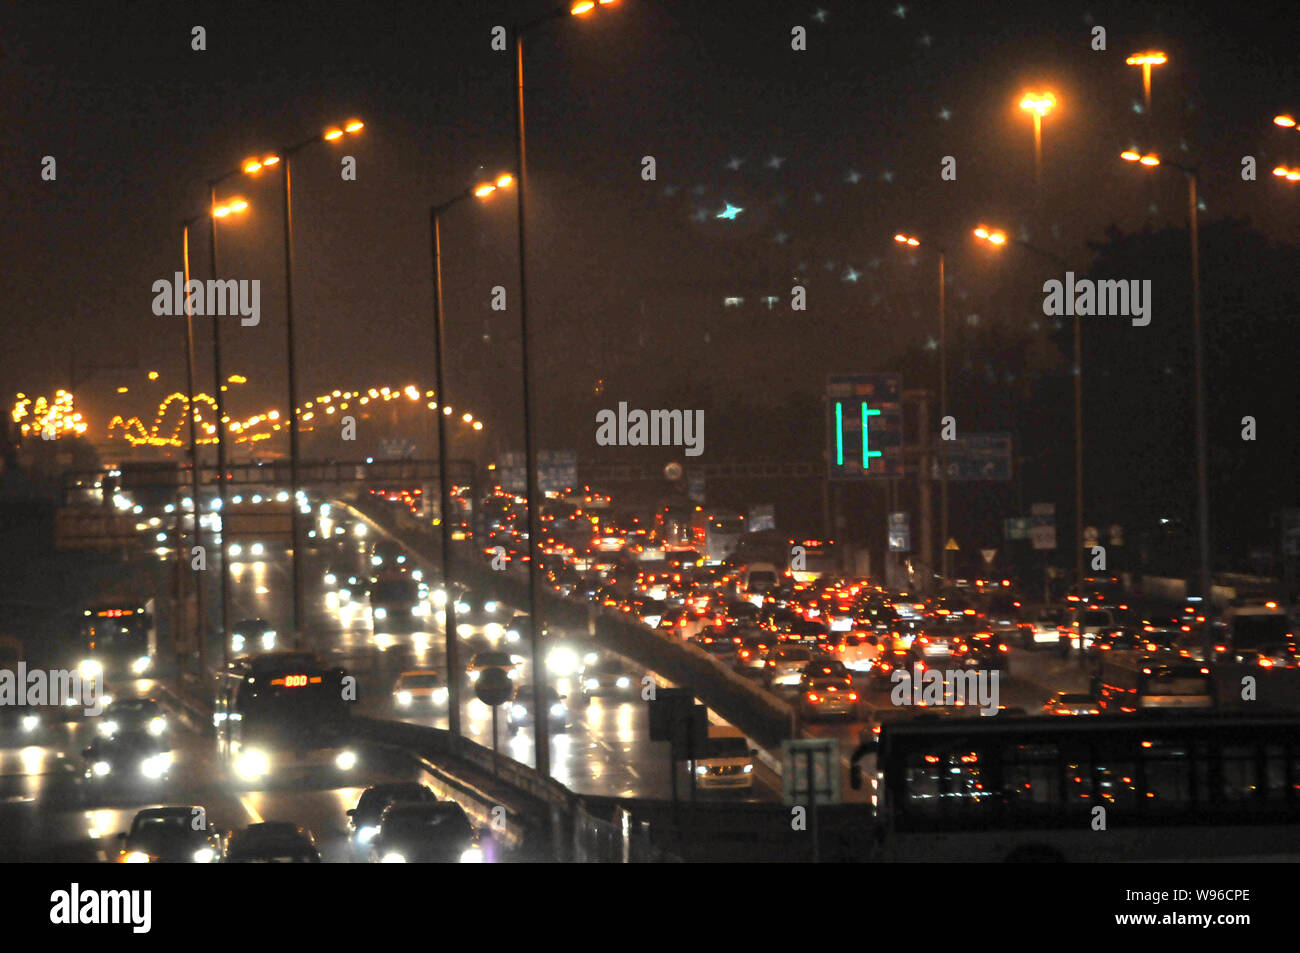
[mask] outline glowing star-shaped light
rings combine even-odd
[[[908,9],[901,3],[892,11],[895,16],[901,19],[905,18]]]
[[[926,350],[931,351],[937,350],[938,346],[938,341],[932,336],[928,336],[924,346]]]
[[[841,279],[845,281],[856,283],[860,277],[860,273],[855,270],[851,267],[848,267]]]
[[[850,184],[857,185],[863,176],[856,170],[851,170],[846,175],[845,180]]]
[[[947,107],[942,107],[938,114],[938,118],[944,121],[947,121],[951,119],[952,113]]]
[[[767,296],[762,299],[767,305],[770,311],[774,305],[779,299],[777,296]]]
[[[726,168],[732,171],[738,171],[745,160],[743,158],[733,157],[726,163]]]
[[[766,167],[776,170],[779,170],[782,164],[786,161],[785,157],[773,155],[765,163]]]
[[[737,207],[727,201],[723,210],[714,217],[721,219],[734,220],[743,210],[743,208]]]
[[[1140,101],[1134,100],[1131,104],[1131,111],[1136,114],[1142,114],[1144,111],[1144,106]]]
[[[825,23],[827,16],[827,11],[820,8],[811,16],[814,20],[820,23]]]

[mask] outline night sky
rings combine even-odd
[[[1117,158],[1133,144],[1200,166],[1204,222],[1231,215],[1279,243],[1300,240],[1300,191],[1268,174],[1279,161],[1300,165],[1300,132],[1274,127],[1272,115],[1300,110],[1296,52],[1300,17],[1294,4],[1091,3],[663,2],[624,0],[588,19],[563,18],[531,34],[527,49],[530,188],[529,275],[542,446],[592,450],[594,407],[761,405],[819,392],[827,374],[900,369],[916,384],[933,381],[936,313],[933,247],[948,247],[950,322],[1057,347],[1034,305],[1051,270],[1028,254],[982,248],[969,235],[977,222],[1000,225],[1087,269],[1105,229],[1185,228],[1187,200],[1180,175],[1149,175]],[[4,251],[2,391],[44,394],[68,383],[71,360],[80,368],[77,395],[100,439],[109,413],[142,413],[183,383],[183,323],[151,314],[151,283],[180,269],[180,220],[204,209],[207,178],[355,115],[367,123],[359,139],[311,147],[294,161],[295,287],[302,399],[328,389],[414,382],[432,388],[429,205],[512,163],[512,54],[490,50],[491,27],[536,17],[548,3],[512,3],[247,4],[243,3],[15,4],[0,12]],[[484,418],[489,448],[518,446],[519,388],[514,193],[449,212],[444,229],[451,404]],[[222,276],[262,279],[262,324],[252,329],[226,318],[226,372],[247,375],[227,406],[234,418],[285,405],[283,268],[278,172],[225,184],[253,206],[241,222],[218,225]],[[1032,370],[1002,346],[988,353],[953,354],[954,394],[1011,383]],[[1016,105],[1023,91],[1050,87],[1060,105],[1045,121],[1042,213],[1035,213],[1031,121]],[[1123,58],[1153,45],[1171,56],[1154,74],[1152,116],[1141,114],[1141,73]],[[200,321],[200,387],[211,389],[209,331]],[[897,230],[922,236],[922,252],[906,253],[891,240]],[[192,243],[195,276],[207,277],[207,237]],[[801,426],[782,421],[753,438],[770,452],[774,434]],[[808,288],[808,311],[789,310],[792,284]],[[1240,181],[1240,157],[1258,157],[1258,181]],[[511,310],[488,308],[493,285],[507,287]],[[356,156],[358,181],[341,181],[339,158]],[[58,159],[57,182],[40,180],[43,155]],[[206,26],[207,51],[190,50],[190,28]],[[791,51],[792,26],[808,28],[807,51]],[[139,362],[139,371],[88,371],[88,365]],[[1107,51],[1090,49],[1091,26],[1107,28]],[[957,181],[940,181],[940,160],[956,157]],[[656,157],[657,181],[641,180],[642,156]],[[1153,326],[1132,333],[1163,334],[1158,286]],[[967,363],[997,383],[964,380]]]

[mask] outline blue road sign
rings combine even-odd
[[[876,477],[901,477],[903,473],[902,437],[902,380],[899,374],[870,374],[828,377],[826,394],[828,446],[828,474],[831,479],[848,480]]]

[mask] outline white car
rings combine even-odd
[[[745,737],[738,729],[728,726],[710,726],[708,730],[708,755],[695,761],[696,784],[702,789],[750,789],[753,785],[754,758],[755,752]]]
[[[1093,644],[1100,633],[1115,629],[1117,625],[1114,615],[1110,610],[1093,606],[1075,609],[1067,626],[1072,649],[1079,649],[1081,640],[1085,648]]]

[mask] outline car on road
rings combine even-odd
[[[821,718],[840,717],[855,721],[859,715],[858,695],[848,677],[818,676],[801,681],[798,707],[801,717],[809,720]]]
[[[1063,638],[1062,629],[1066,622],[1066,611],[1058,607],[1045,607],[1034,612],[1029,620],[1021,622],[1018,627],[1023,648],[1038,648],[1043,647],[1058,648]]]
[[[195,805],[155,807],[137,811],[129,831],[117,835],[120,843],[117,863],[215,863],[223,859],[226,849],[225,836],[211,826],[205,807]]]
[[[582,667],[579,679],[584,704],[589,702],[591,698],[599,696],[612,696],[622,698],[639,697],[642,674],[631,664],[613,655],[606,655]]]
[[[467,666],[468,677],[471,682],[477,681],[483,671],[489,668],[502,668],[512,680],[519,677],[519,667],[522,663],[522,659],[508,652],[498,651],[484,651],[473,654]]]
[[[369,593],[372,627],[375,632],[407,632],[427,627],[432,608],[422,585],[408,575],[397,576],[386,571],[378,580],[371,585]]]
[[[513,699],[508,706],[507,724],[513,732],[533,724],[533,703],[534,695],[532,686],[526,685],[518,688]],[[544,696],[547,707],[549,730],[554,733],[565,733],[569,729],[568,709],[565,703],[566,696],[560,695],[553,686],[547,686]]]
[[[1099,634],[1113,630],[1118,627],[1115,615],[1110,609],[1094,606],[1076,608],[1071,614],[1069,620],[1064,626],[1063,630],[1072,648],[1076,649],[1089,647]]]
[[[264,619],[241,619],[233,625],[231,631],[231,653],[242,654],[248,651],[273,651],[276,647],[277,631],[273,625]]]
[[[445,706],[448,702],[448,691],[440,672],[433,669],[417,669],[401,672],[392,691],[394,703],[399,710],[406,711],[425,710]]]
[[[224,861],[228,863],[321,863],[321,856],[312,833],[305,828],[290,822],[270,821],[252,824],[230,837]]]
[[[765,659],[764,679],[770,688],[796,688],[802,676],[802,671],[813,658],[813,651],[806,646],[778,645],[770,649]]]
[[[1100,703],[1090,693],[1074,692],[1057,692],[1051,696],[1043,706],[1042,710],[1045,714],[1052,715],[1072,716],[1077,715],[1096,715],[1101,713]]]
[[[741,642],[735,646],[735,663],[736,667],[748,673],[761,672],[765,664],[764,656],[775,640],[769,633],[754,633],[741,636]]]
[[[728,659],[732,657],[741,637],[733,633],[732,629],[725,627],[709,627],[689,641],[716,659]]]
[[[168,731],[169,723],[160,703],[155,697],[117,699],[107,706],[98,721],[97,730],[100,735],[107,738],[123,735],[145,734],[157,737],[164,737]]]
[[[801,672],[801,678],[807,680],[824,677],[843,678],[852,682],[852,673],[843,662],[837,657],[829,655],[815,655]]]
[[[384,809],[378,831],[370,842],[369,859],[374,863],[463,863],[482,862],[483,858],[477,833],[462,807],[456,801],[444,800],[425,803],[393,803]]]
[[[354,849],[367,848],[379,831],[379,826],[384,810],[394,803],[435,803],[438,796],[426,785],[412,781],[408,782],[391,782],[371,785],[362,792],[355,807],[347,810],[349,836]]]
[[[846,667],[853,671],[865,673],[871,669],[875,659],[879,657],[883,650],[881,637],[873,633],[852,632],[845,637],[844,650],[839,654]]]
[[[950,659],[965,668],[997,670],[1009,675],[1009,647],[1000,634],[989,628],[980,627],[962,633],[954,641]]]
[[[100,738],[82,750],[83,764],[82,777],[87,784],[97,787],[125,787],[162,782],[167,779],[172,762],[172,752],[160,738],[144,733],[126,734],[120,733],[110,738]]]
[[[696,759],[695,770],[697,787],[703,790],[726,789],[751,789],[753,785],[754,761],[757,751],[751,747],[744,734],[732,726],[710,725],[708,729],[707,749],[704,756]]]
[[[929,665],[945,662],[952,657],[954,646],[959,643],[963,635],[970,630],[959,619],[954,619],[950,622],[930,625],[910,643],[913,656]]]
[[[460,637],[465,638],[481,634],[491,640],[502,639],[514,615],[513,609],[499,599],[474,591],[464,591],[458,595],[453,604],[457,632]]]

